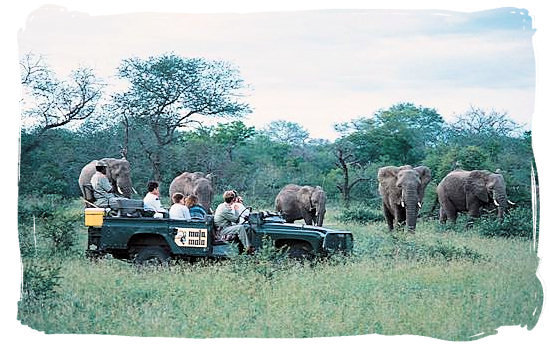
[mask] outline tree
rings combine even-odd
[[[178,129],[187,128],[200,122],[197,117],[221,117],[232,118],[241,116],[250,112],[250,107],[239,99],[244,95],[240,93],[245,86],[236,68],[227,62],[207,60],[203,58],[186,58],[171,54],[150,57],[146,59],[134,58],[124,59],[118,70],[118,75],[128,81],[130,85],[127,91],[114,95],[113,102],[120,113],[128,116],[135,123],[146,130],[146,134],[151,136],[151,140],[141,137],[139,141],[153,168],[155,180],[163,180],[160,168],[162,149],[174,141]]]
[[[80,68],[71,72],[68,80],[59,80],[53,71],[47,66],[42,57],[27,53],[20,61],[21,73],[21,80],[23,87],[22,113],[23,127],[32,138],[28,140],[26,145],[22,146],[22,153],[25,154],[36,148],[45,133],[52,129],[66,126],[70,123],[83,120],[91,116],[94,112],[101,96],[103,85],[90,68]]]
[[[441,116],[433,109],[418,107],[409,103],[401,103],[392,106],[388,109],[382,109],[378,111],[370,118],[362,117],[353,121],[335,125],[336,129],[349,141],[354,143],[356,150],[355,155],[362,164],[371,163],[384,159],[392,164],[398,165],[409,164],[413,165],[419,163],[424,157],[428,148],[434,146],[440,138],[444,122]]]
[[[283,120],[277,120],[269,123],[263,131],[272,141],[279,143],[283,143],[291,145],[295,145],[299,146],[304,144],[307,139],[309,138],[309,134],[307,130],[303,128],[300,124]]]
[[[342,174],[342,182],[336,185],[342,196],[345,206],[349,206],[350,200],[351,190],[360,182],[367,180],[367,178],[361,176],[362,167],[359,159],[355,156],[354,151],[356,150],[353,143],[344,139],[340,139],[335,142],[334,147],[334,154],[336,158],[335,164]]]
[[[234,149],[244,144],[246,140],[252,137],[255,133],[255,127],[248,127],[241,121],[235,121],[228,123],[219,123],[214,129],[213,133],[213,137],[214,141],[222,145],[227,153],[227,157],[231,163],[233,160],[233,153]]]

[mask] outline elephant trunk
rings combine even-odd
[[[410,232],[414,232],[416,227],[419,200],[416,186],[408,186],[404,191],[404,199],[406,214],[406,224]]]
[[[506,193],[504,189],[495,189],[493,196],[493,198],[498,208],[498,218],[501,220],[508,206],[508,201]]]
[[[316,220],[316,225],[320,227],[322,227],[324,219],[325,213],[325,207],[323,203],[320,207],[320,208],[317,213]]]

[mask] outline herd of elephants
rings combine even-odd
[[[458,212],[467,212],[470,217],[479,217],[481,207],[496,205],[499,219],[512,202],[507,199],[505,180],[501,174],[483,170],[466,171],[462,170],[454,170],[442,179],[437,188],[437,195],[440,206],[439,218],[441,223],[445,223],[448,219],[455,224]],[[414,233],[416,226],[419,209],[421,208],[425,190],[432,178],[430,169],[425,166],[412,167],[408,164],[400,167],[390,166],[383,167],[378,170],[379,193],[382,197],[384,215],[390,232],[394,227],[394,223],[400,226],[406,226],[409,231]],[[326,209],[326,195],[321,187],[305,186],[291,184],[284,187],[277,195],[275,201],[275,210],[280,212],[287,222],[303,219],[306,224],[322,226]],[[201,172],[184,172],[172,180],[169,189],[170,198],[174,193],[179,192],[185,195],[195,194],[205,209],[211,209],[213,192],[212,176]],[[126,159],[103,158],[107,165],[107,176],[116,191],[124,197],[130,198],[135,191],[132,186],[130,164]],[[83,168],[79,178],[79,184],[84,198],[90,201],[84,186],[90,184],[90,180],[95,171],[95,166],[98,160],[93,160]]]

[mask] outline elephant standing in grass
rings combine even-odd
[[[476,170],[472,171],[456,170],[451,172],[441,181],[437,187],[437,193],[440,206],[440,223],[444,224],[448,219],[455,224],[458,212],[467,212],[471,218],[476,218],[480,216],[480,208],[494,204],[498,207],[498,218],[502,218],[504,213],[510,204],[515,204],[508,200],[506,189],[506,184],[503,177],[500,173],[495,173],[485,170]]]
[[[212,213],[211,205],[213,193],[212,177],[211,173],[206,175],[201,172],[184,172],[172,180],[169,189],[170,198],[172,199],[173,194],[177,192],[181,193],[186,196],[191,195],[196,195],[198,198],[198,203],[202,205],[208,212]]]
[[[102,161],[106,162],[107,166],[107,177],[116,193],[126,198],[130,198],[135,191],[132,185],[130,163],[125,159],[103,158]],[[91,185],[91,178],[96,172],[96,164],[98,160],[93,160],[82,168],[79,178],[79,185],[83,196],[87,201],[92,202],[94,201],[93,192]]]
[[[326,210],[326,195],[323,189],[319,186],[314,187],[310,186],[301,186],[293,184],[289,184],[282,189],[276,197],[275,204],[276,211],[281,213],[286,222],[292,223],[296,220],[303,219],[307,225],[314,225],[322,227]]]
[[[421,207],[426,187],[431,180],[431,170],[425,166],[419,166],[414,168],[408,164],[400,167],[388,166],[378,169],[379,192],[382,197],[384,214],[389,230],[392,231],[394,227],[394,220],[396,220],[398,225],[406,224],[411,233],[415,232],[417,220],[418,212]]]

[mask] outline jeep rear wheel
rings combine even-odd
[[[137,248],[137,252],[134,257],[134,263],[141,265],[156,265],[165,264],[169,261],[170,257],[167,251],[160,246],[145,246]]]

